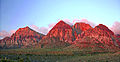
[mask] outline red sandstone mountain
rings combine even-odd
[[[72,44],[77,46],[81,48],[87,48],[85,47],[93,48],[97,48],[110,49],[114,49],[118,47],[119,45],[120,47],[120,36],[118,35],[114,35],[114,33],[104,25],[102,24],[100,24],[94,28],[92,28],[89,24],[83,23],[76,23],[75,25],[71,26],[67,24],[61,20],[62,21],[60,21],[49,31],[47,35],[44,36],[44,35],[37,32],[33,30],[28,27],[23,28],[19,28],[11,37],[7,37],[1,40],[0,41],[0,47],[3,48],[20,47],[32,47],[40,45],[39,46],[39,47],[46,48],[60,48],[68,46]]]
[[[61,20],[62,21],[60,21],[51,29],[47,35],[47,36],[52,37],[59,37],[61,41],[70,42],[74,41],[75,39],[76,32],[73,31],[72,27]]]
[[[112,49],[110,48],[116,48],[114,47],[119,45],[118,44],[116,38],[116,37],[112,31],[108,29],[105,25],[101,24],[100,24],[94,28],[90,29],[87,30],[82,32],[82,33],[78,35],[77,39],[75,41],[76,45],[82,48],[87,47],[92,47],[90,48],[98,47],[106,49],[110,49],[108,48]]]
[[[120,48],[120,34],[117,34],[116,36],[117,42]]]
[[[5,37],[4,39],[0,40],[0,48],[8,48],[6,47],[10,46],[10,44],[11,38],[9,37]]]
[[[72,43],[75,39],[76,34],[77,36],[76,31],[75,33],[71,26],[67,24],[63,21],[62,20],[60,21],[50,30],[46,36],[44,36],[40,42],[40,44],[45,43],[46,44],[59,42],[63,43],[66,42],[64,43],[68,42],[66,43]]]
[[[90,25],[82,22],[78,23],[75,23],[73,26],[74,30],[78,33],[76,34],[79,34],[83,31],[85,31],[92,28]]]
[[[120,38],[120,34],[115,35],[119,38]]]
[[[7,48],[14,47],[30,47],[35,45],[39,43],[37,42],[40,41],[41,37],[42,39],[43,34],[41,34],[31,29],[27,26],[28,27],[20,28],[10,37],[7,37],[1,40],[0,43],[1,47],[2,47],[6,46]]]

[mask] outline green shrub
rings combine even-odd
[[[25,59],[22,58],[18,59],[18,62],[24,62],[24,60]]]

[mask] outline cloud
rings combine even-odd
[[[30,27],[38,32],[39,31],[39,27],[38,27],[35,25],[31,25]]]
[[[53,28],[51,27],[55,26],[56,23],[52,23],[48,25],[49,28]]]
[[[74,25],[76,22],[80,22],[80,19],[74,19],[73,21]]]
[[[72,23],[71,23],[69,19],[63,19],[63,21],[72,26],[74,24]]]
[[[76,22],[83,22],[89,24],[93,27],[97,26],[96,25],[96,24],[92,22],[87,20],[88,19],[80,19],[82,20],[78,19],[74,19],[73,21],[74,25]]]
[[[11,35],[17,31],[15,30],[11,30],[10,33]]]
[[[73,23],[71,23],[69,19],[63,19],[64,22],[70,25],[73,25]],[[48,25],[49,29],[53,28],[57,23],[52,23]],[[59,22],[60,20],[61,19],[56,20]]]
[[[5,37],[10,36],[10,33],[4,30],[0,32],[0,36],[1,38]]]
[[[112,27],[109,28],[116,34],[120,34],[120,22],[116,21],[115,21],[112,26]]]
[[[48,28],[46,27],[40,27],[39,29],[39,27],[35,25],[31,25],[30,27],[36,31],[46,35],[48,32]]]
[[[0,32],[0,39],[3,39],[5,37],[9,37],[14,33],[15,33],[16,30],[12,30],[9,32],[8,32],[4,30]]]
[[[39,31],[44,34],[47,34],[49,30],[48,29],[47,27],[40,27]]]

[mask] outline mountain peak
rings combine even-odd
[[[52,42],[61,41],[65,42],[72,43],[73,40],[74,42],[75,38],[76,32],[75,34],[71,26],[68,24],[61,20],[62,21],[60,21],[50,30],[46,36],[46,37],[43,38],[41,42],[43,41],[44,42]],[[46,39],[47,39],[47,40],[46,41]]]
[[[13,36],[10,37],[13,42],[14,40],[14,43],[11,43],[12,46],[15,42],[16,44],[18,46],[23,47],[34,46],[32,45],[37,44],[37,42],[41,40],[41,39],[44,35],[33,30],[27,26],[23,28],[19,28],[14,34],[11,35]]]
[[[30,29],[27,25],[26,27],[20,28],[18,29]]]
[[[78,26],[86,28],[87,27],[93,28],[90,26],[90,25],[83,22],[81,22],[77,23],[79,22],[75,23],[74,27],[75,26]]]
[[[57,23],[66,23],[62,20],[61,20]]]
[[[100,28],[104,28],[108,29],[108,27],[102,24],[100,24],[97,26],[96,27]]]
[[[95,28],[98,28],[102,30],[108,30],[110,29],[106,26],[102,24],[97,25]]]
[[[29,28],[27,25],[25,28]]]
[[[102,24],[97,25],[95,28],[104,29],[110,29],[108,27]]]
[[[39,35],[41,34],[33,30],[27,26],[26,27],[20,28],[10,37],[21,36],[25,37],[28,36],[34,36]]]
[[[85,31],[93,27],[89,26],[91,25],[81,22],[77,23],[74,23],[76,24],[72,27],[75,28],[78,34],[82,32],[83,31]]]
[[[61,20],[51,29],[57,29],[55,28],[60,29],[72,29],[70,25],[66,23],[62,20]]]
[[[114,35],[114,33],[106,26],[102,24],[99,24],[99,25],[95,27],[95,29],[99,29],[110,33],[110,34]]]
[[[26,27],[20,28],[15,32],[23,31],[27,31],[31,30],[27,25]]]

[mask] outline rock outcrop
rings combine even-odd
[[[75,40],[75,44],[80,47],[82,48],[87,47],[92,47],[90,48],[98,47],[106,49],[117,48],[115,47],[119,45],[118,44],[116,38],[116,37],[113,32],[104,25],[102,24],[100,24],[94,28],[90,29],[87,30],[82,32],[82,33],[78,35],[77,39]]]
[[[21,47],[25,48],[28,47],[32,47],[36,45],[36,43],[37,45],[40,40],[44,35],[37,32],[33,30],[27,26],[28,27],[20,28],[13,34],[12,35],[11,37],[7,37],[1,40],[0,43],[1,47],[5,48],[3,47],[8,48],[17,48]]]
[[[24,28],[19,28],[14,34],[13,33],[11,37],[5,37],[4,39],[0,40],[0,48],[22,48],[33,47],[50,48],[61,48],[71,45],[73,45],[77,47],[84,48],[90,48],[94,49],[98,48],[99,50],[99,48],[106,49],[110,49],[110,50],[119,48],[120,46],[120,35],[115,35],[109,28],[102,24],[100,24],[97,26],[93,28],[88,24],[80,22],[81,23],[76,23],[75,25],[71,26],[63,21],[62,20],[58,22],[47,34],[47,35],[44,36],[44,35],[37,32],[29,28],[28,26]]]
[[[67,43],[71,43],[70,44],[75,40],[75,37],[77,34],[72,28],[71,26],[67,24],[63,21],[62,20],[60,21],[50,30],[46,36],[44,36],[40,42],[40,44],[46,44],[59,42],[65,43],[63,42]]]
[[[76,34],[80,34],[82,32],[92,28],[90,25],[82,22],[78,22],[80,23],[76,23],[73,25],[73,29],[78,33]]]

